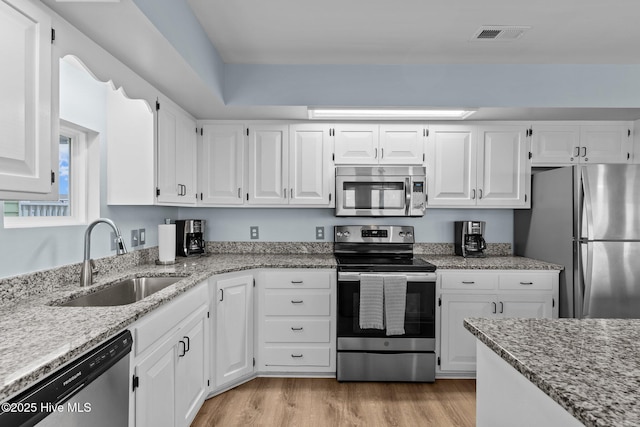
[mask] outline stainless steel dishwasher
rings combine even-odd
[[[0,426],[51,426],[78,427],[82,426],[103,427],[125,427],[128,423],[129,395],[129,356],[132,346],[132,334],[127,330],[100,345],[3,404],[0,419]]]

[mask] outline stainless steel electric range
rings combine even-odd
[[[413,256],[414,231],[412,226],[363,225],[359,226],[335,226],[334,252],[338,264],[337,321],[337,380],[342,381],[394,381],[433,382],[435,378],[435,312],[436,308],[435,293],[436,279],[435,266]],[[404,309],[404,334],[388,335],[384,324],[381,329],[362,326],[361,304],[371,304],[366,300],[361,300],[361,286],[385,286],[391,280],[402,283],[406,280],[406,303]],[[388,308],[386,299],[383,304],[383,319]],[[367,306],[363,308],[369,316],[372,307]]]

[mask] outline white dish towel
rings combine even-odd
[[[405,335],[404,325],[406,306],[406,301],[407,281],[406,276],[397,275],[384,276],[384,303],[386,330],[386,335]]]
[[[384,283],[383,276],[374,274],[360,274],[360,292],[359,315],[359,325],[361,329],[384,329],[383,318],[383,311]]]

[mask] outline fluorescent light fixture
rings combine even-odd
[[[475,112],[475,110],[447,109],[426,109],[392,108],[387,109],[377,108],[320,108],[308,107],[308,119],[323,120],[427,120],[461,120],[465,119]]]

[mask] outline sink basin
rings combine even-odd
[[[63,306],[86,307],[127,305],[141,300],[183,279],[183,277],[141,277],[122,280],[102,290],[79,297],[59,305]]]

